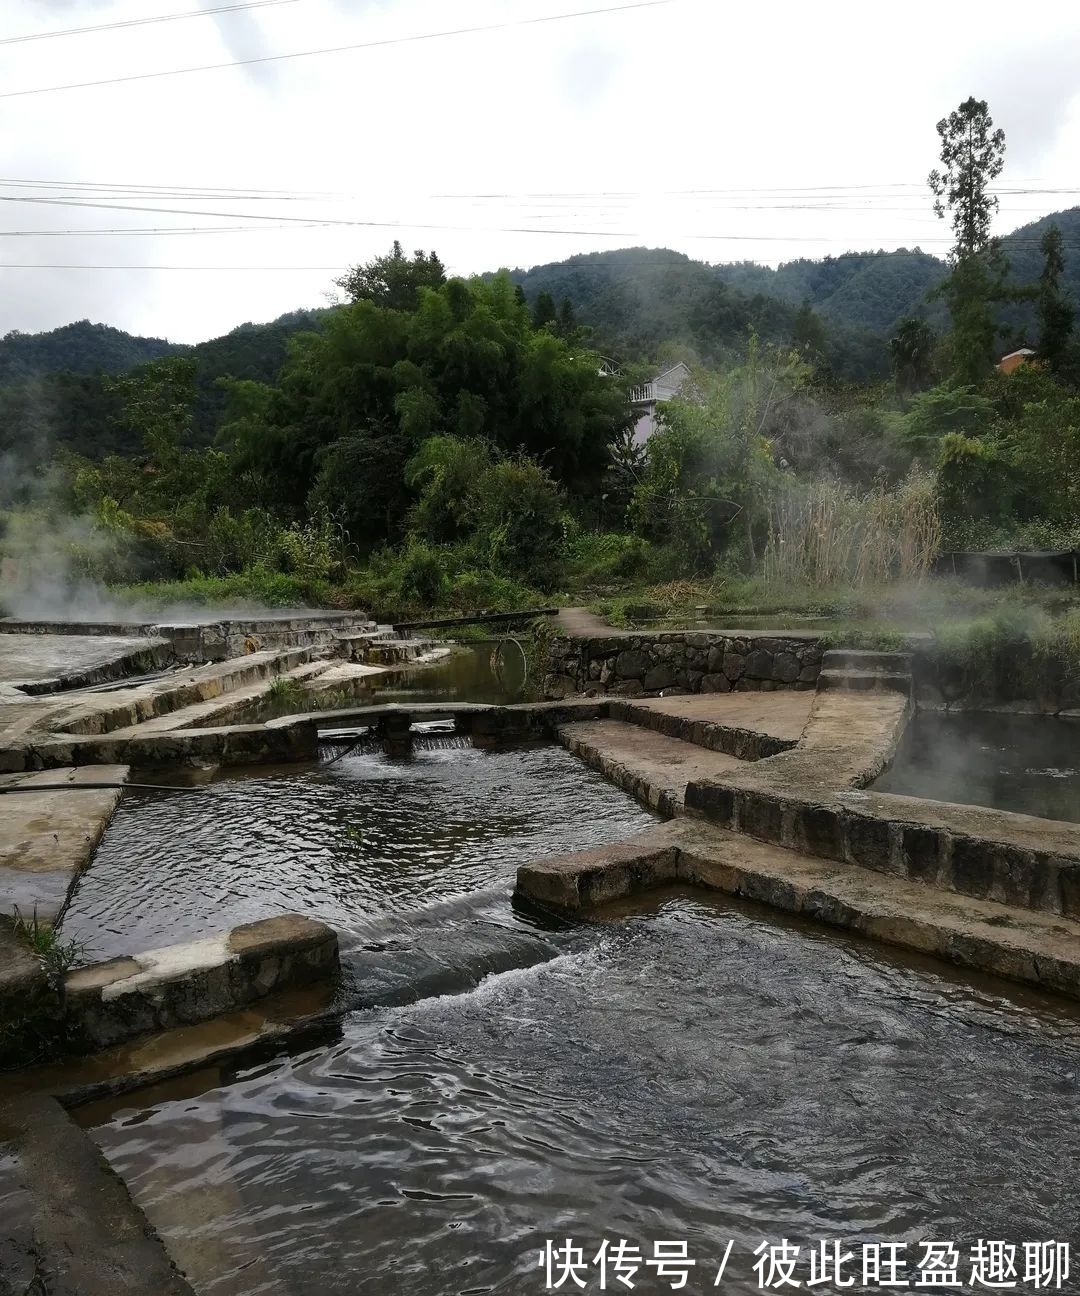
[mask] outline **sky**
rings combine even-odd
[[[770,264],[858,249],[916,247],[944,255],[949,231],[932,213],[925,177],[937,161],[936,122],[970,94],[987,100],[1008,141],[998,232],[1080,202],[1080,4],[1046,0],[1032,24],[1000,0],[911,0],[901,8],[841,0],[753,5],[707,0],[622,4],[611,0],[13,0],[0,5],[0,199],[0,331],[34,332],[84,318],[187,343],[336,298],[335,277],[401,241],[407,249],[435,249],[454,274],[549,262],[594,249],[663,245],[711,262],[751,259]]]

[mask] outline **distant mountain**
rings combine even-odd
[[[778,279],[780,272],[749,263],[713,266],[667,249],[634,248],[575,256],[566,261],[511,272],[530,303],[546,292],[558,303],[569,298],[579,320],[593,329],[596,345],[624,356],[652,357],[665,345],[686,349],[705,361],[716,361],[745,343],[749,328],[767,341],[803,342],[820,334],[821,348],[835,374],[848,379],[861,380],[884,376],[889,368],[881,318],[893,319],[876,301],[860,311],[826,313],[818,304],[846,287],[853,302],[858,298],[852,283],[867,266],[844,265],[839,271],[826,263],[793,263],[792,272]],[[809,303],[812,313],[808,319],[804,302]]]
[[[122,372],[143,363],[187,349],[162,339],[138,337],[104,324],[94,324],[86,319],[44,333],[30,334],[13,331],[0,339],[0,384],[63,371],[74,374],[113,373]]]
[[[745,262],[715,267],[722,280],[741,290],[766,294],[795,305],[807,300],[816,311],[847,326],[887,332],[904,316],[925,311],[927,293],[940,281],[946,268],[941,260],[918,249],[900,249],[892,252],[850,253],[817,261],[804,259],[786,263],[775,269]]]
[[[20,449],[27,458],[39,459],[57,444],[91,457],[134,450],[115,423],[115,402],[104,389],[102,375],[124,372],[164,356],[186,354],[197,360],[198,398],[195,413],[195,438],[205,444],[212,440],[226,397],[216,381],[224,376],[272,383],[285,359],[289,338],[299,331],[318,329],[328,309],[296,310],[265,324],[245,323],[218,338],[191,346],[134,336],[108,326],[82,321],[40,334],[13,333],[0,340],[0,451]]]
[[[569,298],[580,321],[593,327],[598,344],[650,356],[666,342],[691,348],[704,359],[716,358],[745,338],[748,326],[769,340],[798,340],[808,305],[825,327],[824,351],[833,370],[843,377],[870,377],[887,367],[886,341],[900,319],[923,314],[938,328],[947,325],[944,305],[930,296],[947,271],[945,261],[917,248],[840,255],[819,260],[801,259],[772,268],[749,262],[709,265],[668,249],[633,248],[575,256],[565,261],[511,272],[531,303],[546,291],[558,304]],[[1002,244],[1010,263],[1010,283],[1019,286],[1035,282],[1042,266],[1038,243],[1048,225],[1060,226],[1066,250],[1065,287],[1080,307],[1080,206],[1046,216],[1003,237]],[[1032,306],[1020,304],[1001,308],[1001,324],[1006,338],[1032,340],[1034,321]]]
[[[632,248],[574,256],[564,261],[511,272],[531,303],[546,291],[558,305],[569,298],[580,322],[593,329],[593,344],[622,358],[653,359],[672,352],[719,363],[743,344],[751,327],[766,341],[809,343],[819,350],[836,377],[852,380],[878,379],[888,373],[887,338],[902,317],[921,313],[939,328],[947,324],[943,304],[928,297],[946,271],[944,261],[918,249],[845,254],[817,261],[801,259],[773,268],[750,262],[710,265],[669,249]],[[265,324],[244,323],[223,336],[190,347],[140,336],[84,320],[40,334],[11,333],[0,340],[0,450],[61,444],[93,457],[128,448],[114,425],[112,402],[103,389],[100,374],[121,372],[166,355],[189,354],[198,361],[199,396],[195,435],[204,443],[212,439],[225,398],[216,381],[224,376],[273,382],[285,358],[290,338],[299,331],[319,329],[330,308],[294,311]],[[1049,224],[1060,226],[1066,253],[1065,286],[1080,309],[1080,206],[1055,213],[1016,230],[1002,240],[1015,285],[1033,284],[1042,266],[1038,243]],[[1035,341],[1034,311],[1030,303],[1015,303],[1001,309],[1002,349]]]

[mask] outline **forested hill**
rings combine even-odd
[[[825,326],[835,368],[862,370],[861,353],[873,342],[881,359],[882,341],[905,315],[927,315],[936,323],[944,323],[942,306],[927,299],[947,269],[943,260],[918,249],[845,254],[820,260],[798,259],[775,269],[749,262],[710,265],[667,249],[636,248],[588,254],[511,273],[532,303],[547,292],[557,304],[568,298],[580,320],[594,328],[601,344],[648,351],[664,340],[685,343],[707,358],[744,338],[751,323],[764,337],[799,340],[798,308],[808,305]],[[1079,207],[1053,213],[1002,238],[1013,284],[1029,284],[1038,277],[1041,264],[1039,241],[1047,226],[1058,224],[1066,248],[1065,290],[1080,304],[1080,211]],[[1023,310],[1014,307],[1005,313],[1007,323],[1018,329],[1026,322]]]
[[[47,332],[32,334],[13,331],[0,339],[0,384],[61,371],[77,374],[125,371],[143,363],[185,350],[162,339],[134,336],[111,326],[81,320]]]
[[[640,331],[670,333],[686,326],[704,302],[717,294],[718,284],[729,289],[728,302],[752,315],[767,298],[793,309],[807,301],[813,309],[842,325],[884,332],[921,305],[928,290],[939,281],[945,269],[941,260],[920,251],[852,253],[819,261],[799,260],[774,269],[751,262],[710,265],[669,250],[636,248],[580,256],[513,274],[530,300],[547,291],[557,302],[567,296],[581,316],[600,330],[623,330],[630,310],[638,315]]]
[[[294,311],[264,324],[244,323],[221,337],[191,346],[134,336],[105,325],[83,321],[41,334],[12,333],[0,340],[0,451],[23,448],[33,457],[34,447],[59,444],[91,457],[133,449],[115,423],[116,407],[102,381],[102,374],[118,374],[165,355],[188,354],[197,361],[196,435],[204,444],[212,439],[225,398],[217,382],[222,376],[272,383],[285,360],[289,338],[301,331],[317,329],[326,313],[326,308]]]

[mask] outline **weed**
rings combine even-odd
[[[45,970],[51,980],[59,985],[65,973],[85,956],[86,944],[76,938],[63,940],[52,925],[39,919],[36,908],[30,918],[24,917],[16,907],[14,915],[14,928],[16,935],[25,941],[31,952]]]
[[[277,704],[300,704],[304,696],[304,690],[296,679],[285,676],[278,676],[271,680],[267,692],[268,698]]]

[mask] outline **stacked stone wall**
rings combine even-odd
[[[811,636],[772,635],[750,636],[712,632],[668,633],[652,635],[626,635],[586,639],[559,637],[551,642],[543,665],[545,698],[561,698],[577,693],[620,696],[653,696],[673,690],[690,693],[815,688],[824,650],[819,640]]]

